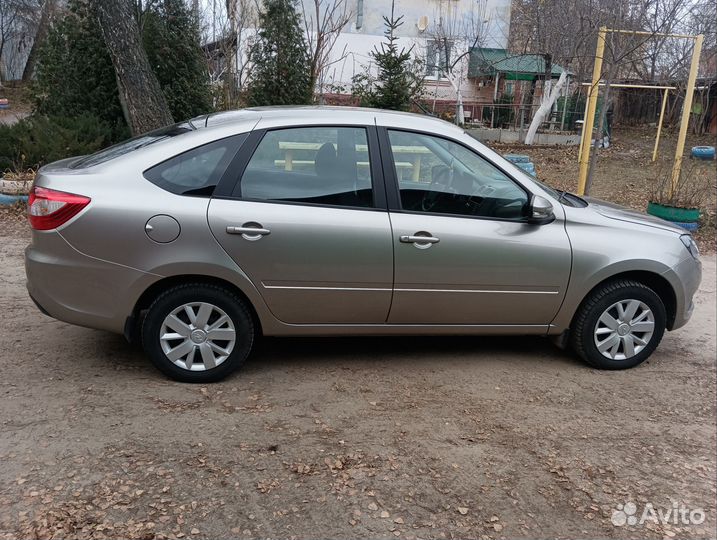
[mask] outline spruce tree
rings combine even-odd
[[[89,0],[68,0],[66,13],[53,24],[43,45],[38,52],[36,79],[33,84],[36,112],[50,116],[75,117],[91,115],[114,126],[118,124],[126,125],[120,101],[114,67],[99,24],[95,4]],[[156,76],[172,116],[178,121],[212,111],[211,92],[207,67],[200,45],[200,31],[197,22],[183,0],[164,0],[160,2],[149,2],[142,16],[142,43],[152,70]]]
[[[249,59],[252,65],[247,100],[249,106],[307,104],[312,101],[313,91],[310,81],[310,70],[307,52],[308,48],[300,24],[300,19],[295,7],[294,0],[266,0],[259,16],[259,29],[256,40],[250,50]]]
[[[377,65],[378,76],[371,75],[369,69],[353,78],[353,92],[360,100],[362,106],[404,111],[409,110],[413,101],[421,95],[423,86],[423,67],[420,61],[413,57],[413,48],[399,48],[396,31],[403,23],[403,16],[395,17],[392,3],[391,17],[383,17],[385,29],[386,42],[381,44],[380,49],[376,47],[370,54],[372,61]]]
[[[113,64],[107,49],[95,14],[88,2],[81,0],[70,0],[67,5],[68,12],[50,28],[45,42],[38,52],[38,64],[36,70],[36,78],[32,85],[36,111],[41,114],[51,116],[75,117],[88,114],[113,124],[124,122]]]
[[[149,3],[142,26],[142,39],[151,67],[156,75],[174,120],[186,119],[211,111],[212,103],[207,63],[201,49],[200,32],[197,19],[183,0],[165,0]]]

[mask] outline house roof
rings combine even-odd
[[[537,76],[545,73],[545,61],[543,56],[538,54],[512,54],[504,49],[474,47],[469,51],[469,65],[468,76],[474,78],[486,76],[493,76],[499,72],[505,79],[520,80],[532,80]],[[553,62],[551,69],[551,78],[557,78],[566,70],[561,66]]]

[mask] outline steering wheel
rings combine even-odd
[[[424,192],[421,203],[422,211],[429,211],[433,209],[441,198],[447,194],[452,188],[454,172],[453,166],[452,166],[439,169],[432,179],[428,190]],[[438,189],[438,186],[442,186],[446,189]]]

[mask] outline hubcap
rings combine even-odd
[[[631,358],[642,351],[649,343],[653,335],[655,326],[654,315],[648,306],[639,300],[627,299],[615,303],[605,310],[599,318],[594,330],[594,342],[600,353],[605,357],[612,360],[623,360]]]
[[[232,352],[236,342],[236,332],[232,321],[226,313],[215,305],[203,301],[181,305],[164,318],[159,335],[161,347],[167,358],[180,368],[192,371],[202,371],[214,368],[224,362]]]

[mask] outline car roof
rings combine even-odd
[[[286,125],[317,124],[334,124],[351,123],[374,124],[390,127],[408,127],[421,131],[444,133],[448,134],[463,131],[455,125],[434,117],[406,112],[357,107],[331,106],[285,106],[255,107],[209,114],[204,119],[204,127],[226,127],[238,124],[255,124],[260,120],[268,120],[272,123],[286,121]]]

